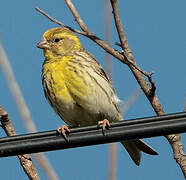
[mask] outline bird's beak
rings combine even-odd
[[[46,39],[47,38],[42,38],[42,39],[37,45],[38,48],[43,49],[49,49],[50,48],[48,43]]]

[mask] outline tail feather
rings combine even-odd
[[[122,144],[125,148],[134,162],[135,164],[139,166],[140,164],[141,156],[141,152],[137,147],[134,142],[130,141],[123,141],[121,142]]]
[[[139,149],[145,153],[147,154],[154,155],[158,155],[158,153],[151,147],[147,144],[141,140],[136,140],[132,141],[134,142],[138,149]]]
[[[139,166],[140,165],[141,157],[141,151],[148,154],[153,155],[157,155],[159,154],[148,145],[142,141],[140,140],[134,140],[132,141],[123,141],[121,142],[122,144],[126,149],[130,156],[134,162],[135,164]]]

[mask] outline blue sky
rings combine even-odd
[[[154,71],[153,78],[157,87],[157,94],[166,113],[179,112],[183,110],[185,98],[186,86],[185,80],[186,70],[186,35],[185,37],[186,28],[185,13],[186,1],[162,0],[155,1],[141,0],[142,1],[119,0],[120,9],[120,13],[126,33],[128,41],[137,62],[143,69],[149,72]],[[44,58],[40,49],[36,48],[36,45],[40,40],[44,31],[57,25],[51,22],[33,9],[36,5],[47,12],[52,16],[66,24],[74,28],[78,27],[64,1],[60,0],[46,1],[47,0],[13,1],[8,0],[2,2],[0,8],[0,32],[1,40],[8,56],[18,82],[35,123],[37,126],[38,131],[43,131],[56,129],[63,122],[53,111],[45,99],[42,89],[41,82],[41,69]],[[46,153],[60,179],[77,180],[99,180],[108,179],[108,145],[95,146],[51,152]],[[178,179],[183,179],[182,174],[172,155],[172,151],[167,141],[164,137],[160,137],[145,140],[155,148],[160,155],[155,157],[143,155],[142,162],[140,167],[135,166],[122,146],[118,143],[118,161],[117,180],[130,179],[134,180],[143,179],[152,179],[151,180],[168,178],[169,180]],[[104,38],[104,1],[97,0],[89,1],[74,1],[74,2],[81,16],[90,29],[100,38]],[[119,98],[125,102],[134,90],[138,89],[138,84],[127,67],[113,58],[113,81]],[[16,107],[15,103],[8,88],[3,74],[0,70],[0,103],[9,114],[18,134],[26,133],[25,127]],[[0,158],[1,174],[1,179],[27,179],[18,162],[17,157]],[[126,119],[155,115],[155,114],[145,96],[142,93],[126,114],[123,115]],[[86,50],[92,53],[97,60],[104,66],[104,62],[105,52],[93,42],[84,37],[79,36]],[[119,49],[114,44],[118,39],[112,19],[112,44],[114,48]],[[47,178],[39,167],[38,170],[42,180]],[[1,137],[5,136],[3,130],[0,130]],[[182,142],[185,143],[186,138],[183,134]]]

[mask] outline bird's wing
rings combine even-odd
[[[120,101],[116,94],[116,92],[113,86],[111,81],[106,74],[101,66],[89,52],[89,56],[91,57],[95,64],[94,68],[95,72],[99,74],[105,81],[107,81],[108,84],[110,89],[111,89],[112,95],[111,93],[112,101],[112,102],[119,113],[121,114],[119,103]]]
[[[89,82],[94,82],[95,86],[94,89],[95,93],[95,97],[93,91],[92,93],[92,97],[87,98],[86,101],[87,102],[83,101],[83,103],[94,103],[93,101],[98,104],[100,109],[104,106],[106,106],[108,111],[110,110],[115,111],[115,114],[120,114],[120,119],[116,118],[117,120],[122,119],[122,118],[119,105],[119,99],[116,94],[115,90],[112,85],[112,84],[104,71],[100,65],[94,58],[93,56],[84,50],[83,51],[75,53],[73,59],[72,57],[72,61],[76,61],[77,65],[78,63],[86,74],[83,75],[86,76],[88,84]],[[74,98],[78,99],[80,97],[75,96],[74,97]],[[80,89],[83,89],[87,87],[84,87]],[[80,101],[79,99],[78,100],[77,102],[81,102]],[[105,112],[106,110],[102,110]],[[72,97],[74,93],[73,92]],[[92,99],[92,100],[89,99],[93,98]],[[71,82],[74,83],[76,82]]]

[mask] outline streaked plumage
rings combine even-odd
[[[103,119],[107,119],[111,122],[121,121],[123,118],[120,111],[118,98],[113,87],[102,68],[98,63],[82,46],[78,37],[72,32],[66,28],[54,28],[45,32],[41,41],[38,45],[38,47],[44,50],[45,60],[43,64],[42,77],[42,82],[46,98],[57,114],[69,125],[74,127],[77,126],[86,126],[96,124]],[[157,154],[154,150],[145,144],[140,140],[135,140],[137,141],[122,142],[132,158],[137,165],[140,163],[141,151],[154,155]]]

